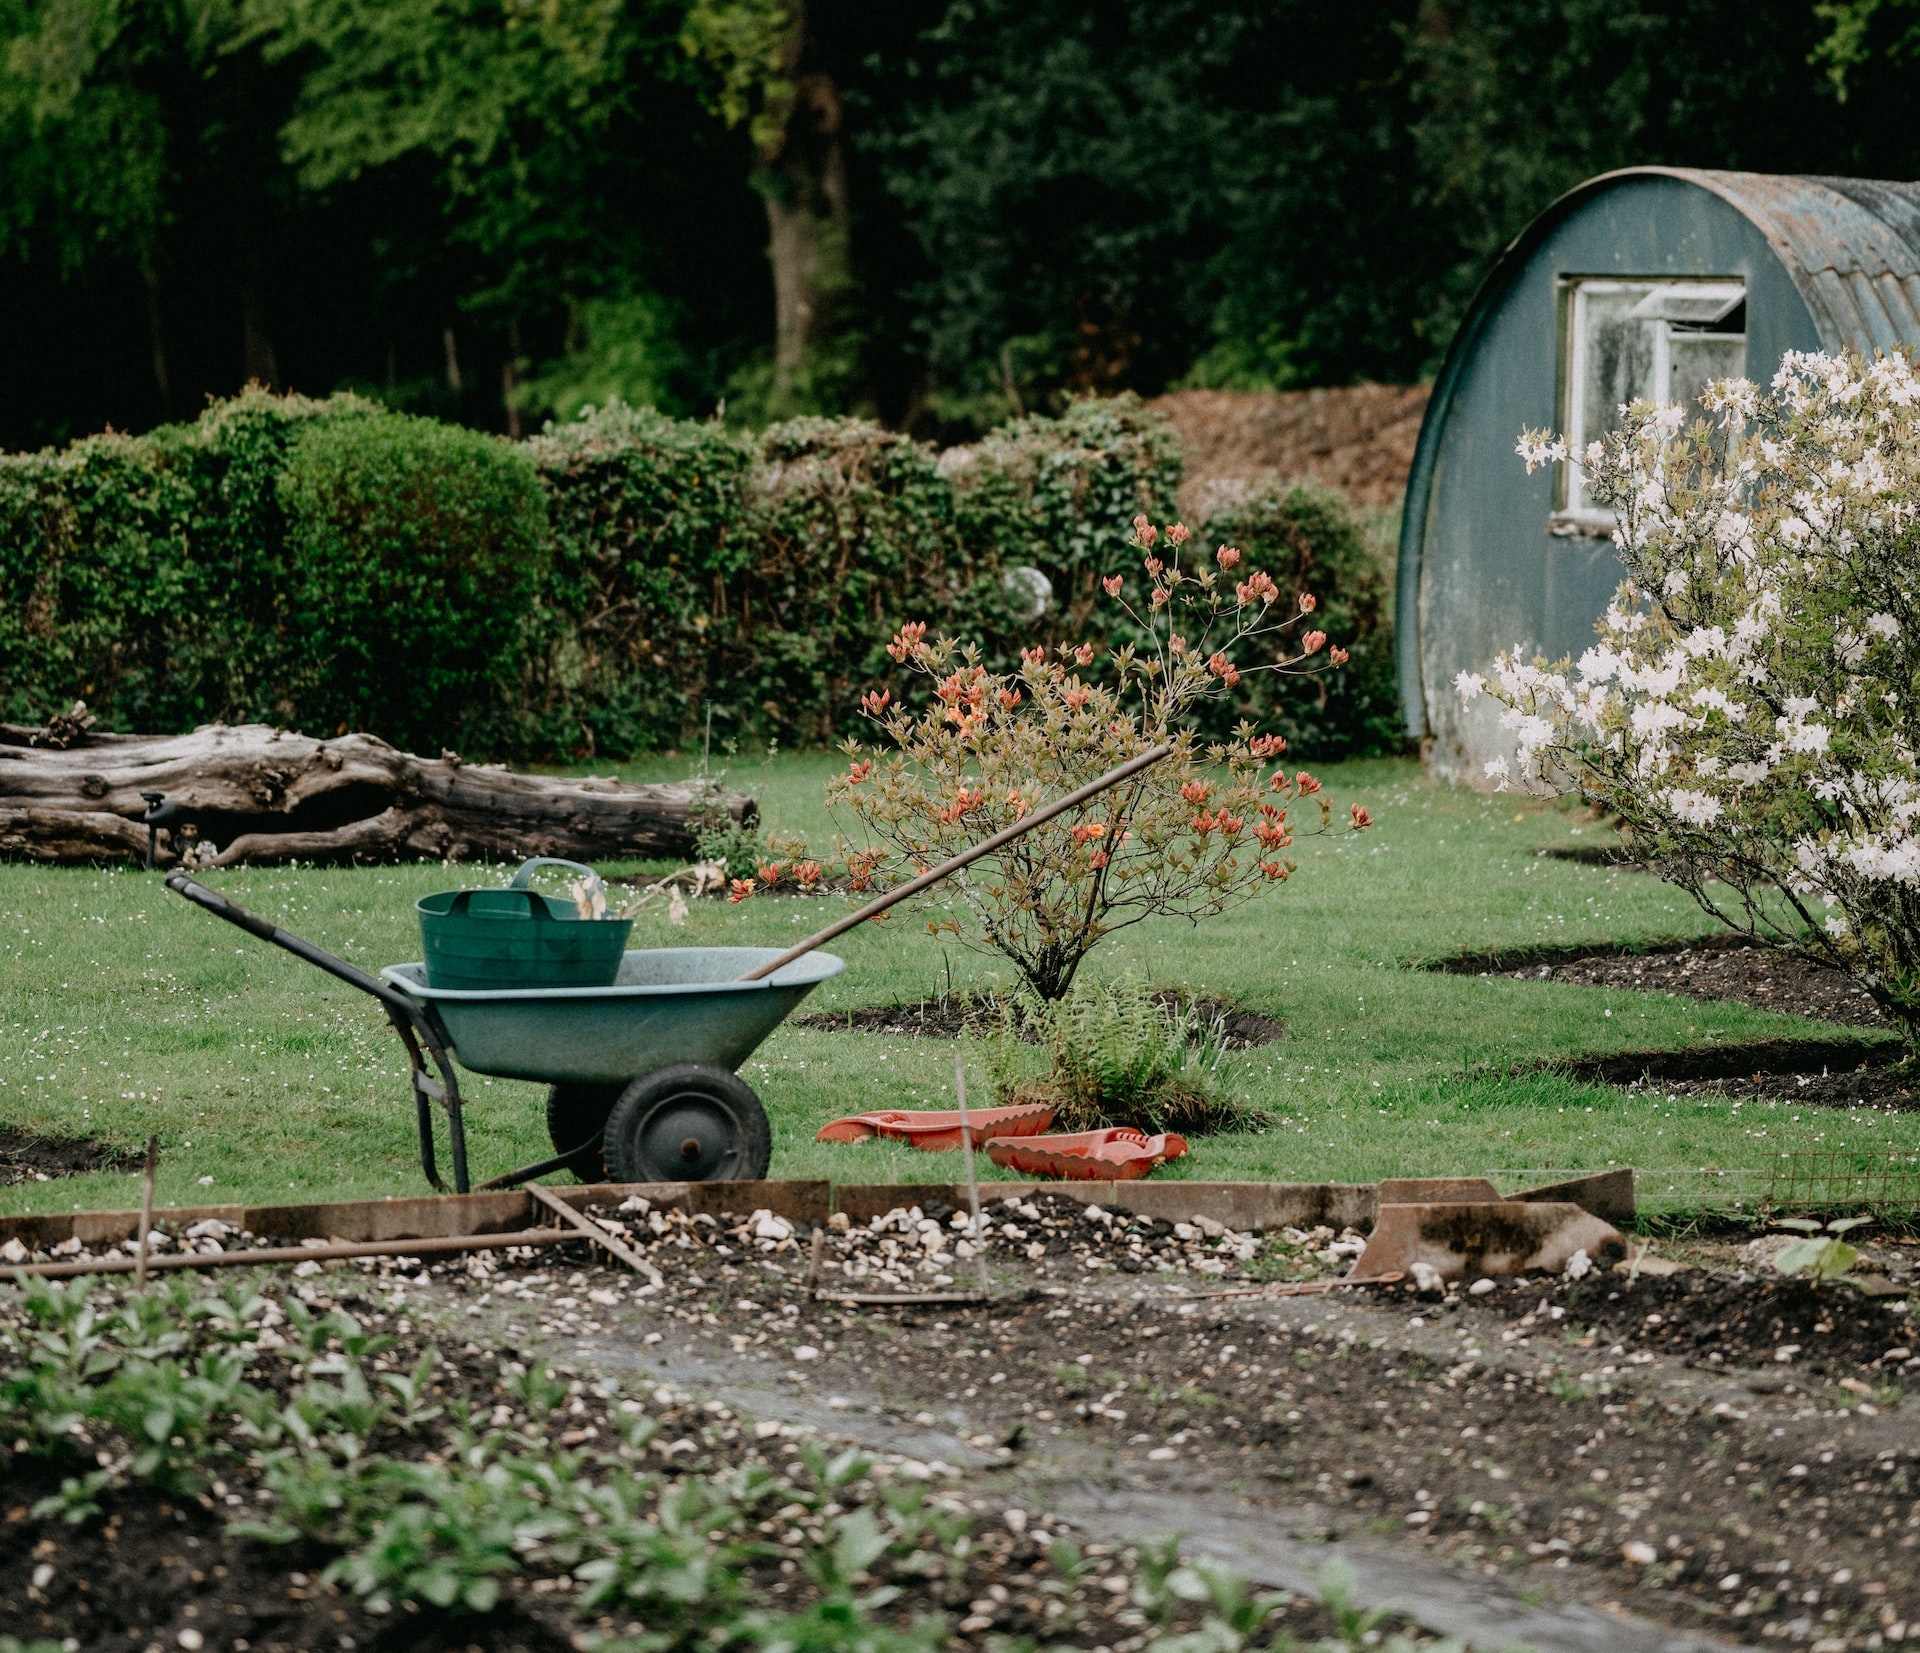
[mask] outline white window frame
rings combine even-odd
[[[1651,399],[1662,404],[1670,400],[1672,320],[1659,312],[1689,298],[1701,307],[1700,321],[1720,321],[1748,300],[1746,278],[1701,276],[1667,279],[1655,277],[1574,277],[1565,279],[1561,428],[1571,457],[1559,467],[1554,511],[1547,526],[1553,535],[1610,537],[1618,519],[1610,509],[1583,504],[1579,498],[1578,457],[1591,439],[1584,427],[1588,344],[1587,301],[1591,295],[1644,292],[1633,313],[1660,324],[1654,327]],[[1739,339],[1744,349],[1747,333],[1715,335],[1730,342]]]

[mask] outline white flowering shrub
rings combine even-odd
[[[1920,1041],[1920,619],[1920,382],[1910,361],[1789,354],[1765,395],[1744,379],[1719,382],[1702,400],[1711,417],[1688,422],[1681,407],[1634,404],[1619,430],[1579,455],[1593,495],[1612,507],[1626,579],[1578,663],[1501,655],[1488,680],[1465,672],[1455,681],[1465,699],[1490,693],[1517,739],[1517,765],[1494,759],[1491,778],[1569,787],[1619,818],[1633,850],[1725,923],[1766,945],[1849,971],[1889,1014],[1912,1050]],[[1529,431],[1518,448],[1529,466],[1570,459],[1563,442]]]

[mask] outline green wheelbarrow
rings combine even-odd
[[[455,1192],[469,1192],[462,1100],[455,1063],[474,1073],[546,1083],[548,1129],[556,1156],[482,1183],[483,1188],[504,1187],[568,1169],[584,1181],[664,1182],[762,1179],[770,1168],[770,1130],[763,1104],[735,1070],[815,987],[844,969],[841,958],[814,949],[792,958],[775,949],[726,947],[626,951],[611,986],[482,990],[432,988],[423,964],[392,965],[377,978],[253,914],[177,870],[166,879],[168,888],[259,938],[275,944],[378,1000],[408,1050],[423,1170],[434,1188],[446,1190],[436,1162],[432,1109],[438,1103],[447,1114]]]
[[[556,1156],[489,1180],[482,1188],[506,1187],[564,1169],[586,1181],[659,1182],[761,1179],[769,1170],[770,1134],[764,1106],[735,1070],[814,987],[844,969],[842,959],[818,950],[831,940],[1163,760],[1175,748],[1160,743],[786,948],[680,948],[625,952],[611,985],[481,990],[430,986],[425,964],[389,966],[378,979],[244,909],[177,870],[166,876],[168,888],[257,937],[284,949],[379,1000],[409,1054],[423,1170],[436,1190],[445,1188],[436,1164],[432,1116],[435,1102],[446,1109],[456,1192],[469,1191],[462,1105],[454,1061],[476,1073],[548,1083],[547,1123]],[[516,886],[543,858],[522,867]]]

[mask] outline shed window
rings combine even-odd
[[[1573,453],[1618,426],[1622,406],[1643,397],[1658,402],[1695,403],[1711,380],[1745,373],[1745,281],[1733,279],[1671,281],[1591,279],[1569,282],[1562,374],[1564,405],[1563,427]],[[1612,516],[1586,496],[1585,474],[1577,465],[1564,466],[1554,527],[1559,533],[1609,532]]]

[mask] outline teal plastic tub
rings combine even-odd
[[[518,988],[597,988],[611,986],[619,970],[633,923],[630,919],[582,918],[574,901],[544,895],[530,887],[531,876],[541,865],[570,868],[599,884],[591,868],[552,858],[537,858],[524,863],[507,887],[438,892],[417,902],[427,985],[444,990],[488,991]]]

